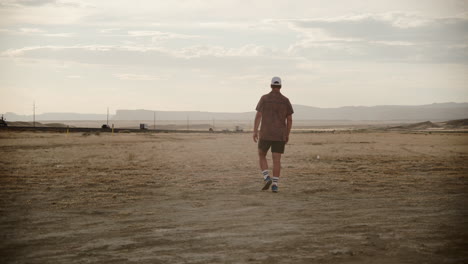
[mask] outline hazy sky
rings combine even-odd
[[[429,104],[435,102],[468,102],[468,1],[450,0],[360,0],[303,0],[170,0],[125,1],[117,0],[84,1],[78,0],[0,0],[0,113],[13,112],[20,114],[31,114],[33,101],[37,104],[37,113],[56,112],[105,113],[108,105],[112,113],[117,109],[188,110],[236,112],[253,111],[261,94],[269,92],[270,77],[279,76],[283,79],[283,92],[293,103],[321,107],[396,104]]]

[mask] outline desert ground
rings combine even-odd
[[[257,163],[256,147],[250,133],[214,134],[161,133],[91,134],[74,133],[4,132],[0,133],[0,234],[0,255],[2,263],[416,263],[468,263],[468,133],[404,133],[400,132],[358,133],[350,132],[328,133],[293,133],[283,158],[279,192],[261,191],[262,179]]]

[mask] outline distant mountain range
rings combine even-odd
[[[367,107],[361,106],[353,106],[334,108],[322,108],[300,105],[293,105],[294,111],[293,118],[297,120],[340,120],[363,121],[379,120],[380,121],[442,121],[468,118],[468,103],[434,103],[434,104],[414,106],[388,105]],[[152,120],[156,114],[156,120],[188,120],[252,120],[255,115],[255,111],[239,113],[205,112],[197,111],[164,111],[142,110],[117,110],[115,115],[109,115],[109,120]],[[36,121],[54,121],[77,120],[106,120],[106,114],[53,113],[36,114]],[[8,112],[3,115],[7,121],[32,121],[32,115],[19,115]]]

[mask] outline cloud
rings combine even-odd
[[[58,1],[54,0],[6,0],[1,3],[1,6],[40,6],[50,4],[54,4]]]
[[[204,57],[253,57],[267,55],[270,50],[264,47],[250,44],[237,48],[227,48],[220,46],[194,46],[177,49],[173,49],[161,47],[148,46],[106,45],[82,45],[62,46],[56,45],[34,46],[26,47],[15,49],[9,49],[0,53],[0,56],[7,57],[33,57],[46,59],[48,58],[75,59],[78,57],[72,55],[73,51],[80,52],[87,52],[88,56],[83,57],[93,57],[103,63],[114,61],[113,55],[118,56],[135,56],[134,59],[127,57],[128,61],[135,61],[135,59],[141,59],[142,56],[150,58],[155,55],[163,55],[177,58],[188,59]]]
[[[373,41],[373,43],[378,44],[380,44],[392,46],[413,46],[417,44],[405,41]]]
[[[45,31],[41,29],[35,28],[20,28],[20,30],[18,30],[22,33],[44,33]]]
[[[206,56],[221,57],[254,57],[266,55],[270,53],[269,49],[265,47],[252,44],[248,44],[243,46],[239,48],[229,48],[221,46],[216,46],[200,45],[183,48],[174,52],[173,55],[177,57],[189,59],[192,58],[197,58]]]
[[[390,13],[391,14],[350,16],[324,19],[296,19],[275,21],[286,23],[294,30],[300,33],[300,40],[290,46],[289,51],[292,55],[304,56],[310,59],[351,60],[386,60],[406,62],[429,62],[468,63],[468,55],[466,47],[456,44],[468,42],[468,18],[464,17],[438,18],[426,18],[408,14]]]
[[[243,74],[241,75],[234,75],[228,79],[232,80],[232,83],[246,84],[245,83],[251,84],[255,83],[256,84],[263,84],[267,83],[269,76],[267,78],[265,75],[257,74]]]
[[[121,30],[120,28],[107,28],[99,30],[100,33],[113,33],[113,32]]]
[[[468,39],[468,19],[459,17],[447,18],[436,18],[430,19],[417,16],[411,16],[407,14],[391,13],[392,14],[351,16],[325,19],[309,19],[287,20],[292,29],[306,34],[312,30],[321,30],[331,37],[338,38],[348,38],[379,41],[395,41],[428,42],[426,41],[447,42],[462,41]]]
[[[38,7],[47,5],[51,5],[61,7],[80,7],[81,5],[80,3],[76,2],[69,1],[51,0],[6,0],[2,2],[4,3],[0,3],[0,7],[25,7],[23,6]]]
[[[25,47],[17,49],[9,49],[1,53],[0,52],[0,56],[9,57],[19,57],[28,55],[28,53],[39,52],[55,51],[72,50],[76,50],[99,51],[109,51],[116,47],[108,45],[84,45],[66,46],[62,46],[46,45],[44,46],[35,46]]]
[[[12,35],[18,35],[33,36],[54,37],[71,37],[75,35],[74,33],[50,33],[47,31],[42,29],[36,28],[20,28],[16,30],[8,29],[0,29],[0,32]]]
[[[0,2],[0,25],[3,27],[8,27],[15,29],[22,26],[33,25],[36,27],[39,25],[43,26],[54,25],[83,25],[83,22],[86,17],[96,12],[96,9],[81,1],[48,1],[44,0],[34,1],[19,1],[5,0]]]
[[[192,35],[173,33],[169,32],[153,31],[128,31],[128,36],[135,37],[151,37],[153,42],[160,40],[177,39],[187,39],[200,38],[200,36],[198,35]]]
[[[140,81],[150,81],[161,80],[163,79],[157,76],[142,74],[131,74],[125,73],[123,74],[114,74],[115,77],[121,80]]]
[[[188,24],[184,26],[189,27],[193,27],[209,29],[215,29],[235,31],[243,30],[260,31],[268,31],[275,30],[271,23],[268,22],[271,20],[259,21],[255,21],[248,22],[236,22],[231,21],[229,22],[202,22],[194,24]]]
[[[134,79],[143,80],[155,78],[154,77],[123,75],[118,76],[113,74],[154,74],[160,78],[167,78],[174,82],[184,82],[184,78],[174,78],[174,74],[186,73],[190,75],[193,69],[198,69],[207,74],[221,78],[220,76],[244,75],[255,74],[261,72],[277,72],[280,67],[282,72],[292,70],[295,58],[280,56],[274,56],[258,55],[255,46],[247,46],[229,49],[217,46],[196,46],[190,48],[182,48],[172,49],[157,47],[99,45],[73,46],[60,46],[33,46],[7,50],[0,53],[0,59],[11,64],[13,59],[17,63],[35,64],[42,63],[51,63],[80,65],[88,69],[98,67],[104,69],[127,69],[122,72],[115,72],[110,73],[113,77],[127,80]],[[200,73],[195,75],[199,77]]]
[[[46,34],[42,34],[42,36],[49,37],[59,37],[66,38],[75,36],[75,34],[73,33],[48,33]]]
[[[417,63],[453,63],[468,64],[468,50],[466,46],[446,46],[428,45],[399,42],[378,42],[357,41],[355,42],[303,42],[291,47],[290,52],[295,56],[303,57],[312,60],[344,60],[358,62],[369,61],[392,62]]]
[[[194,27],[189,27],[191,34],[183,34],[160,30],[153,30],[141,26],[142,30],[130,30],[136,27],[112,27],[96,30],[96,32],[106,33],[100,41],[107,43],[122,43],[105,45],[55,45],[33,46],[10,49],[1,52],[2,56],[44,59],[68,60],[96,64],[140,64],[144,65],[159,64],[163,61],[175,63],[186,64],[183,60],[193,60],[200,59],[213,61],[217,59],[236,58],[258,58],[319,60],[378,61],[384,61],[418,63],[468,63],[468,47],[462,43],[468,43],[468,18],[463,16],[439,18],[431,18],[402,13],[385,13],[309,19],[259,19],[260,28],[273,28],[276,34],[262,30],[253,32],[255,37],[251,38],[252,32],[246,32],[243,41],[253,41],[247,44],[230,39],[231,34],[216,38],[211,30],[196,31]],[[72,33],[51,33],[35,27],[20,29],[17,34],[35,34],[48,37],[72,37]],[[219,23],[205,23],[208,27],[229,26],[229,22]],[[192,41],[180,41],[175,45],[169,45],[163,40],[185,40],[190,39]],[[205,44],[214,39],[217,44]],[[10,34],[11,30],[4,29],[5,34]],[[240,32],[239,38],[244,36]],[[53,43],[60,43],[58,39]]]

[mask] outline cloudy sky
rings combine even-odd
[[[37,107],[37,113],[58,112],[105,113],[108,106],[113,113],[116,109],[189,110],[235,112],[252,111],[261,95],[269,92],[269,81],[274,75],[283,78],[283,92],[293,103],[321,107],[427,104],[438,102],[468,102],[468,1],[452,0],[326,0],[136,0],[132,1],[114,0],[0,0],[0,113],[13,112],[20,114],[31,114],[34,100]]]

